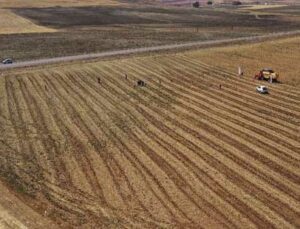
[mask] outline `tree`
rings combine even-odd
[[[241,5],[242,3],[240,1],[236,0],[237,1],[233,1],[232,4],[233,5]]]
[[[197,0],[196,2],[193,3],[193,7],[195,8],[199,8],[200,4]]]
[[[214,1],[210,0],[208,2],[207,0],[207,5],[212,5],[214,3],[212,2]]]

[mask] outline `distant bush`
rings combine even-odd
[[[212,5],[213,3],[213,1],[209,0],[208,2],[207,0],[207,5]]]
[[[233,0],[232,5],[240,5],[243,4],[239,1],[234,1]]]
[[[193,7],[195,8],[199,8],[200,4],[197,0],[196,2],[193,3]]]

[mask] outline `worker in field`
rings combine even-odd
[[[128,77],[127,74],[125,74],[125,78],[127,81]]]
[[[98,80],[98,84],[101,84],[101,80],[99,76],[97,79]]]
[[[241,66],[239,66],[238,69],[238,76],[243,76],[243,71]]]
[[[222,85],[220,83],[219,88],[220,89],[222,89]]]

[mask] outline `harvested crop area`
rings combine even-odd
[[[1,178],[14,194],[37,213],[63,227],[80,227],[155,228],[159,227],[168,228],[255,228],[296,228],[300,226],[299,169],[300,154],[299,147],[300,96],[299,87],[289,86],[287,91],[281,84],[269,85],[270,95],[260,95],[255,92],[256,83],[246,78],[238,78],[235,74],[203,62],[189,53],[118,59],[105,61],[7,73],[0,78],[0,170]],[[147,84],[141,87],[135,83],[141,79]]]
[[[221,48],[214,48],[195,52],[192,54],[193,58],[201,60],[214,66],[224,68],[237,73],[238,66],[242,66],[246,77],[250,79],[260,70],[264,68],[272,68],[280,74],[279,79],[282,83],[296,86],[300,86],[300,72],[299,68],[300,48],[300,37],[289,38],[246,45],[238,45]]]
[[[53,29],[41,26],[35,24],[29,20],[17,15],[10,10],[8,9],[0,9],[0,34],[6,34],[27,33],[43,33],[52,32],[56,31]]]

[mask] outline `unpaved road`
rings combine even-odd
[[[300,30],[295,31],[275,33],[265,35],[257,36],[253,36],[238,38],[209,41],[190,42],[186,43],[166,45],[150,47],[138,48],[122,50],[110,51],[98,53],[88,54],[69,56],[50,58],[19,62],[13,64],[7,65],[0,65],[0,70],[10,69],[35,66],[47,64],[53,64],[65,62],[85,60],[99,58],[116,56],[133,54],[138,53],[150,52],[159,51],[163,51],[175,49],[181,49],[195,47],[205,47],[209,46],[222,45],[232,43],[246,42],[261,41],[274,38],[278,38],[288,36],[296,35],[300,34]]]

